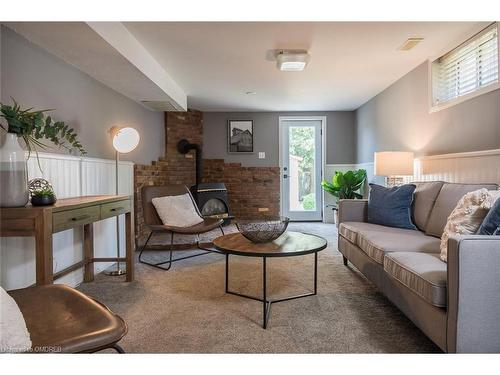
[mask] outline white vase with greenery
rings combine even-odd
[[[22,140],[28,152],[28,159],[31,152],[35,152],[38,159],[38,148],[44,149],[48,147],[39,140],[43,139],[48,140],[59,147],[63,147],[70,151],[76,150],[82,155],[86,153],[82,146],[77,139],[77,135],[72,128],[60,121],[54,122],[51,117],[44,114],[50,110],[33,111],[32,108],[22,110],[13,98],[13,105],[6,105],[0,102],[0,117],[6,121],[7,125],[0,124],[0,128],[7,132],[5,140],[0,150],[0,207],[20,207],[26,205],[29,199],[27,183],[27,169],[25,151],[18,142]]]

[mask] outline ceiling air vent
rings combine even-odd
[[[177,106],[173,103],[169,101],[141,101],[142,104],[148,108],[154,111],[162,112],[177,111],[183,111],[183,109]]]
[[[409,51],[422,41],[423,41],[424,38],[408,38],[398,49],[398,50],[403,51]]]

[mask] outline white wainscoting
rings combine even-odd
[[[495,183],[500,184],[500,149],[492,150],[439,155],[417,158],[415,161],[415,172],[413,177],[415,181],[425,181],[440,180],[449,182],[466,183],[476,182],[481,183]]]
[[[405,182],[418,181],[442,181],[460,183],[495,183],[500,184],[500,149],[491,150],[437,155],[421,157],[414,160],[414,176],[409,176],[404,178]],[[374,176],[374,165],[372,161],[367,163],[351,164],[326,164],[324,174],[326,180],[330,181],[335,171],[344,171],[363,168],[367,171],[367,181],[380,184],[384,184],[384,178],[379,176]],[[326,205],[335,203],[335,198],[328,193],[324,193],[324,209],[323,222],[333,222],[333,213],[330,207],[326,207]]]
[[[58,198],[92,195],[115,194],[115,160],[76,157],[58,154],[39,153],[41,171],[33,154],[28,163],[28,173],[29,179],[43,177],[51,182]],[[0,285],[8,290],[24,287],[33,284],[35,280],[35,261],[34,238],[0,238]],[[83,254],[81,229],[75,229],[54,234],[53,239],[54,263],[54,273],[81,260]],[[94,224],[94,244],[96,257],[106,257],[116,256],[116,218],[110,218]],[[119,194],[133,195],[133,162],[119,162]],[[83,270],[79,269],[61,278],[55,282],[75,286],[83,281]],[[124,220],[123,215],[120,219],[121,235],[121,252],[123,256],[125,240]],[[112,263],[99,263],[94,265],[96,274],[107,267]]]
[[[500,149],[482,151],[458,153],[427,156],[414,159],[414,176],[409,176],[404,178],[405,182],[416,181],[443,181],[455,183],[495,183],[500,184]],[[367,169],[368,182],[384,183],[383,178],[374,175],[373,162],[357,164],[355,168],[362,168]]]

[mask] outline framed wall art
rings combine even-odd
[[[253,153],[254,149],[253,132],[253,120],[228,120],[228,153]]]

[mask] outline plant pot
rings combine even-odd
[[[45,206],[54,204],[57,200],[55,196],[49,196],[46,195],[42,196],[32,196],[31,200],[31,204],[34,206]]]
[[[19,144],[17,135],[13,133],[7,133],[6,138],[0,150],[0,207],[23,207],[29,202],[29,195],[27,183],[27,168],[25,152]]]

